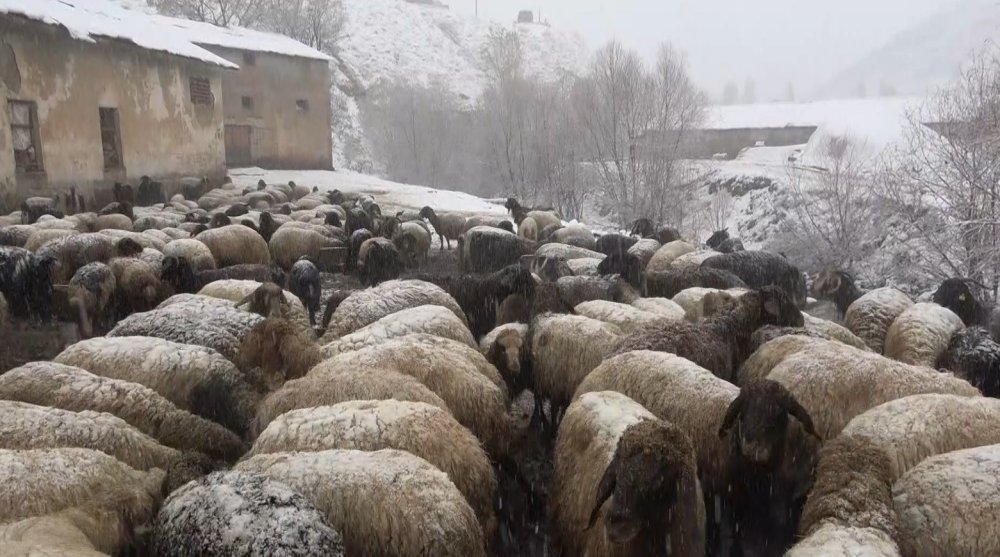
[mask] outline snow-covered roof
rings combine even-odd
[[[93,43],[99,38],[108,38],[130,42],[141,48],[193,59],[229,69],[238,69],[239,66],[209,51],[200,44],[282,54],[291,56],[330,60],[327,56],[288,37],[241,28],[228,28],[129,10],[108,0],[0,0],[0,14],[18,15],[45,24],[64,27],[73,38]]]

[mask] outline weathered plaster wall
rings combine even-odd
[[[254,164],[267,168],[328,169],[332,167],[332,148],[329,64],[325,61],[299,58],[259,52],[255,53],[255,65],[244,62],[243,51],[207,45],[203,47],[240,66],[240,71],[223,73],[223,104],[225,108],[225,124],[252,125],[251,141]],[[243,109],[242,96],[251,96],[254,100],[254,110]],[[301,98],[309,101],[309,111],[299,110],[295,102]]]
[[[117,180],[136,182],[142,174],[165,180],[183,176],[206,176],[219,179],[225,172],[221,73],[227,70],[202,63],[146,51],[128,44],[108,41],[95,44],[74,40],[58,28],[0,16],[0,187],[15,187],[14,196],[19,199],[31,195],[50,195],[75,184],[89,194]],[[7,99],[36,101],[43,158],[44,174],[15,172]],[[105,172],[100,132],[99,107],[118,108],[125,172]],[[213,106],[191,104],[188,79],[193,76],[209,77],[215,101]],[[2,56],[4,49],[12,50],[13,56]],[[19,80],[1,78],[17,73]]]

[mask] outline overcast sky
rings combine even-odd
[[[659,42],[670,41],[687,53],[693,75],[713,97],[719,97],[726,82],[735,81],[742,85],[749,76],[756,80],[759,101],[773,100],[783,96],[791,82],[800,96],[814,90],[872,49],[885,43],[896,33],[958,0],[478,0],[480,16],[513,22],[519,9],[541,10],[542,17],[553,25],[579,31],[593,48],[614,37],[650,56],[654,56]],[[472,14],[475,9],[476,0],[445,0],[456,10]]]

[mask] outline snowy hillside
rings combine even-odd
[[[838,74],[819,92],[819,96],[827,98],[857,95],[861,83],[869,96],[878,94],[883,84],[899,95],[922,95],[955,77],[963,63],[969,59],[971,54],[1000,38],[1000,4],[995,0],[961,0],[896,36],[883,46],[870,53],[850,68]]]
[[[342,0],[347,22],[338,46],[336,106],[342,116],[335,125],[335,165],[353,167],[352,162],[363,159],[365,147],[360,126],[356,99],[378,82],[400,79],[423,84],[441,83],[464,103],[471,104],[477,100],[485,84],[480,53],[492,30],[502,27],[497,23],[468,17],[436,5],[410,3],[405,0]],[[581,36],[571,32],[536,24],[510,24],[520,37],[528,74],[548,79],[556,79],[565,72],[581,73],[590,54]]]

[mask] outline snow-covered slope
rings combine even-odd
[[[883,84],[893,89],[897,95],[921,95],[946,83],[957,75],[963,63],[969,60],[972,54],[1000,38],[1000,4],[995,0],[960,0],[894,37],[885,45],[871,52],[854,65],[836,75],[819,93],[823,97],[854,96],[862,83],[870,96],[878,93]]]

